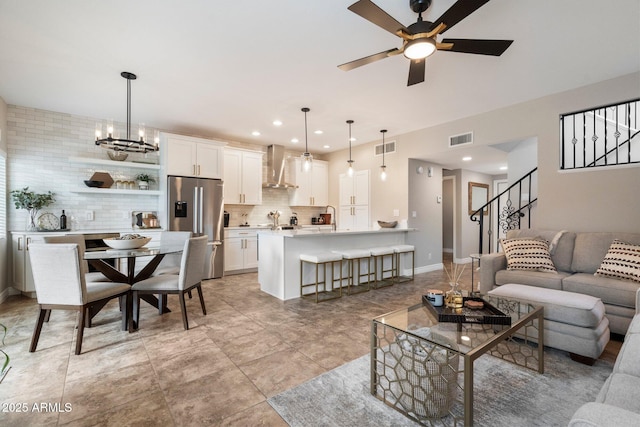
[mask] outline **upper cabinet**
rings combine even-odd
[[[167,175],[188,176],[195,177],[223,179],[224,143],[217,141],[165,133],[161,146],[161,152],[165,159]]]
[[[225,148],[224,153],[224,200],[225,204],[261,205],[262,201],[262,164],[263,152],[258,152]]]
[[[352,177],[345,174],[340,175],[339,188],[340,186],[340,206],[344,206],[369,205],[369,170],[355,171]]]
[[[306,172],[302,170],[302,162],[300,158],[290,158],[288,162],[288,171],[289,181],[298,187],[290,193],[289,204],[292,206],[324,206],[328,205],[328,164],[326,161],[316,160],[313,161],[311,170]]]

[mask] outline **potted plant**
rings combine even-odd
[[[149,188],[149,184],[157,182],[156,181],[154,177],[147,174],[142,173],[137,175],[136,175],[135,179],[137,180],[139,189],[142,190],[148,190]]]
[[[13,190],[11,193],[16,209],[26,209],[29,214],[29,219],[27,225],[27,230],[31,231],[37,229],[35,221],[38,211],[42,208],[50,205],[55,202],[55,194],[49,191],[43,194],[39,194],[29,190],[29,187],[26,187],[21,190]]]
[[[4,350],[0,349],[0,353],[4,356],[4,362],[0,362],[0,384],[8,372],[10,368],[9,364],[10,358],[8,354]],[[4,340],[6,336],[7,332],[6,326],[0,323],[0,327],[3,331],[3,335],[0,343],[4,346]]]

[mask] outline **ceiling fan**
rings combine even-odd
[[[402,54],[411,60],[407,86],[423,82],[425,78],[425,59],[437,50],[477,54],[499,56],[510,46],[513,40],[455,39],[447,39],[437,40],[437,36],[445,32],[474,12],[490,0],[459,0],[455,3],[441,16],[433,22],[423,21],[422,14],[431,6],[431,0],[409,0],[411,9],[418,14],[418,21],[406,27],[370,0],[360,0],[351,5],[348,9],[376,25],[403,39],[403,44],[401,48],[394,48],[337,66],[342,70],[347,71],[392,56]]]

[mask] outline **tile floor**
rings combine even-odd
[[[317,304],[308,300],[280,301],[260,291],[256,273],[231,276],[205,282],[203,287],[208,315],[203,316],[196,298],[188,302],[190,330],[184,332],[176,296],[168,298],[172,313],[159,316],[153,308],[145,304],[141,311],[141,329],[131,334],[120,330],[118,304],[113,301],[94,318],[94,327],[85,330],[82,355],[75,356],[74,349],[76,315],[69,312],[53,311],[49,324],[45,324],[37,351],[29,354],[28,349],[37,313],[36,301],[16,295],[0,305],[0,322],[8,327],[4,350],[10,355],[12,368],[0,386],[0,426],[47,425],[159,425],[285,426],[284,422],[265,400],[270,397],[367,353],[371,318],[420,301],[421,296],[427,288],[448,289],[446,276],[442,270],[416,275],[416,281]],[[602,357],[614,360],[621,343],[612,341]],[[461,283],[470,283],[470,270],[467,266]]]

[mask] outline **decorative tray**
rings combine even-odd
[[[484,306],[480,309],[472,309],[465,307],[457,309],[444,306],[433,306],[425,294],[422,298],[423,303],[433,314],[437,316],[439,322],[460,323],[494,324],[503,325],[511,325],[511,317],[507,315],[492,305],[480,298],[474,297],[463,297],[463,303],[469,300],[474,301],[483,302]]]

